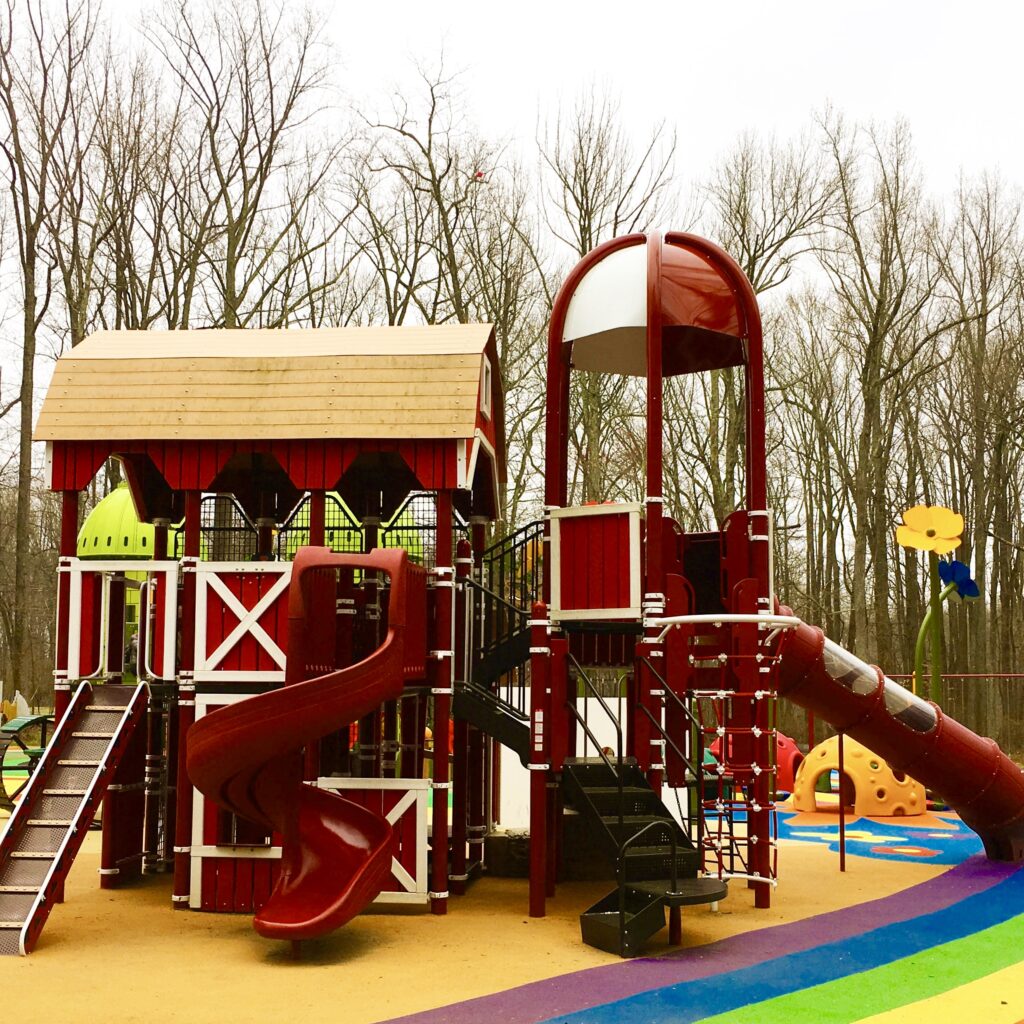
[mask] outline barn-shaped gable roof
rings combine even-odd
[[[494,333],[488,324],[372,327],[281,330],[108,331],[94,334],[59,359],[34,432],[38,441],[111,440],[184,440],[340,438],[456,439],[473,437],[479,420],[482,371]]]

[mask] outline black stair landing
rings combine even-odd
[[[94,686],[84,682],[78,687],[67,713],[0,836],[0,956],[24,954],[32,950],[92,820],[95,810],[146,707],[146,687],[113,684]]]

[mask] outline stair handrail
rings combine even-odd
[[[699,851],[703,849],[704,767],[703,761],[704,753],[703,730],[699,720],[678,694],[670,687],[667,681],[659,672],[646,654],[640,658],[661,686],[663,694],[671,697],[675,704],[683,713],[696,737],[697,743],[697,765],[688,759],[669,735],[667,730],[643,704],[637,704],[660,734],[680,759],[695,781],[697,788],[697,839],[696,846]]]
[[[619,892],[619,922],[620,956],[625,956],[625,933],[626,899],[625,892],[627,883],[625,855],[629,848],[649,832],[653,830],[666,830],[670,841],[671,856],[670,879],[671,888],[670,892],[674,895],[678,893],[678,845],[674,827],[668,821],[660,820],[648,823],[620,844],[616,862],[616,876]]]
[[[512,580],[514,590],[516,582],[525,584],[532,575],[534,586],[520,588],[527,592],[522,594],[529,605],[540,596],[540,575],[543,565],[543,538],[545,525],[543,520],[533,520],[493,544],[481,553],[482,569],[486,570],[489,579],[493,582],[494,568],[496,563],[500,565],[511,556],[512,560],[508,567],[510,571],[507,575]],[[518,549],[525,549],[532,545],[535,549],[534,560],[528,571],[515,571],[519,564],[515,556]],[[503,569],[500,574],[503,579],[507,576]]]
[[[525,609],[509,601],[496,592],[480,583],[471,577],[462,577],[457,580],[459,584],[468,586],[504,605],[516,614],[524,618],[528,618],[530,614],[529,609]]]
[[[573,701],[566,699],[566,706],[583,728],[585,733],[593,743],[601,758],[611,771],[615,779],[618,793],[618,825],[622,827],[624,815],[623,808],[624,803],[623,770],[623,746],[622,729],[620,721],[600,694],[587,674],[576,658],[571,652],[567,652],[568,659],[575,667],[585,686],[596,698],[615,728],[616,736],[616,761],[617,767],[613,765],[586,721],[580,714]]]
[[[498,695],[470,680],[461,680],[456,684],[463,690],[470,693],[479,698],[497,706],[503,711],[508,713],[522,722],[528,723],[530,719],[529,715],[510,703],[501,699]]]
[[[57,755],[53,753],[58,747],[58,739],[63,739],[62,728],[74,728],[65,724],[77,711],[79,702],[85,698],[85,689],[91,690],[91,684],[83,680],[76,689],[60,722],[56,724],[51,738],[28,781],[31,782],[32,778],[42,778],[49,765],[50,759]],[[0,830],[0,856],[3,856],[4,844],[13,831],[22,816],[28,813],[30,801],[24,797],[13,807],[5,824]]]
[[[86,789],[86,795],[82,798],[62,841],[52,860],[43,880],[39,885],[37,895],[26,917],[19,936],[20,953],[26,955],[25,944],[28,930],[44,900],[46,891],[54,877],[70,843],[78,832],[86,802],[90,800],[100,777],[107,769],[107,762],[115,746],[119,742],[123,728],[136,710],[136,703],[143,693],[149,693],[146,682],[138,682],[132,689],[132,693],[120,716],[115,730],[110,739]],[[60,725],[70,722],[70,706]],[[79,686],[79,692],[88,684],[84,682]],[[55,745],[56,731],[50,745]],[[92,817],[97,812],[93,806]],[[30,802],[23,798],[22,803]]]

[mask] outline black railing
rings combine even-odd
[[[527,666],[529,646],[529,611],[514,604],[470,577],[460,577],[458,582],[466,587],[466,621],[465,625],[467,678],[479,688],[489,690],[497,701],[521,716],[527,715],[528,690],[527,683]]]
[[[583,729],[585,735],[593,744],[599,756],[612,773],[617,790],[617,807],[618,825],[622,828],[624,815],[623,748],[622,726],[619,717],[615,715],[592,681],[574,656],[569,652],[568,659],[577,672],[578,682],[582,682],[585,692],[596,698],[615,729],[616,736],[615,765],[611,760],[590,727],[586,716],[580,714],[574,699],[566,700],[566,706],[572,715]]]
[[[619,895],[619,916],[620,956],[626,956],[626,890],[628,882],[626,868],[626,854],[631,846],[636,845],[648,832],[667,830],[671,852],[670,879],[670,895],[678,895],[678,845],[674,827],[669,821],[659,820],[650,822],[620,844],[616,864],[616,879]]]
[[[491,689],[500,701],[521,715],[528,713],[529,651],[529,619],[533,602],[540,597],[543,542],[543,523],[534,522],[501,539],[483,552],[476,577],[464,578],[467,588],[467,635],[471,638],[467,648],[467,676],[480,686]]]
[[[640,659],[658,683],[667,702],[669,698],[682,713],[687,724],[687,730],[692,745],[696,746],[695,759],[688,758],[663,725],[644,704],[638,704],[639,710],[643,712],[692,778],[696,787],[696,846],[699,851],[703,843],[704,796],[703,731],[699,720],[688,705],[668,684],[651,662],[645,654]]]
[[[513,532],[491,546],[483,554],[481,572],[481,583],[490,591],[511,604],[528,610],[541,595],[543,564],[543,522],[535,521]]]
[[[357,520],[336,494],[328,492],[325,496],[324,523],[324,542],[332,551],[343,553],[360,553],[363,549],[363,532]],[[310,499],[308,493],[292,511],[281,525],[276,540],[276,552],[279,560],[292,560],[299,548],[309,543]]]

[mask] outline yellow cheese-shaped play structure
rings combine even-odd
[[[894,771],[887,761],[848,736],[844,740],[843,774],[847,780],[842,789],[847,806],[852,802],[856,815],[871,817],[922,815],[926,809],[926,791],[920,783],[901,772]],[[821,809],[817,801],[816,786],[822,775],[839,770],[839,751],[838,736],[833,736],[818,744],[801,763],[797,773],[792,798],[795,810],[811,812]]]

